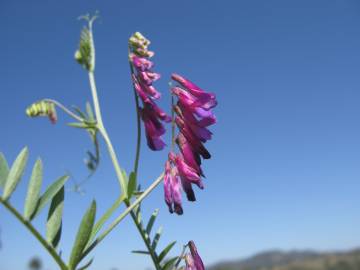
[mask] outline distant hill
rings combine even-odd
[[[243,260],[228,262],[223,262],[206,268],[209,270],[360,270],[360,249],[356,249],[348,252],[334,252],[324,253],[309,251],[295,251],[285,252],[276,250],[272,251],[264,252]]]

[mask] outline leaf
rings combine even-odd
[[[160,239],[162,232],[163,228],[161,227],[160,227],[157,232],[153,240],[152,245],[152,249],[155,250]]]
[[[158,258],[160,262],[162,261],[173,247],[176,243],[176,241],[174,241],[164,248],[164,249],[160,254]]]
[[[4,188],[8,175],[9,171],[9,167],[7,162],[3,154],[4,153],[0,153],[0,188]]]
[[[85,270],[92,264],[93,260],[92,258],[90,261],[83,266],[77,269],[80,270]]]
[[[125,183],[125,187],[123,188],[125,188],[124,192],[128,190],[127,185],[128,181],[128,177],[126,171],[123,169],[121,169],[121,173]]]
[[[112,206],[111,208],[107,210],[107,211],[102,217],[99,221],[97,221],[92,230],[89,242],[93,239],[105,223],[112,215],[117,208],[118,210],[119,205],[123,202],[125,198],[122,196],[120,196]]]
[[[169,270],[171,269],[175,262],[178,258],[179,257],[175,257],[171,259],[170,259],[166,262],[162,268],[164,270]]]
[[[137,184],[137,178],[136,173],[132,172],[131,171],[129,178],[129,180],[127,190],[128,198],[130,199],[132,196],[136,188]]]
[[[70,270],[74,270],[80,261],[81,259],[82,254],[90,238],[91,232],[93,228],[95,219],[96,209],[96,202],[94,201],[93,200],[91,205],[84,215],[80,224],[70,257],[69,264],[69,268]]]
[[[3,195],[3,199],[5,200],[9,199],[9,198],[16,188],[16,187],[20,180],[24,172],[25,167],[28,159],[28,154],[29,152],[27,147],[23,148],[19,155],[18,155],[11,168],[8,175],[7,180],[5,184]]]
[[[70,176],[64,175],[58,179],[53,183],[49,186],[42,196],[40,197],[38,205],[36,209],[36,210],[31,217],[31,220],[35,218],[52,198],[53,198],[64,185]]]
[[[147,225],[146,230],[147,234],[150,235],[152,228],[155,222],[157,216],[159,212],[159,209],[156,209],[151,216]]]
[[[70,122],[72,123],[67,123],[68,126],[72,127],[85,129],[89,127],[88,126],[86,123],[76,122]]]
[[[133,252],[132,250],[132,253],[144,255],[149,255],[151,254],[147,251],[138,250],[134,250]]]
[[[46,227],[46,238],[49,243],[55,248],[58,244],[60,240],[61,236],[62,218],[64,203],[64,186],[62,186],[62,187],[53,198],[49,209],[48,217]]]
[[[43,177],[43,167],[41,159],[38,159],[35,164],[32,171],[31,180],[30,178],[24,209],[24,216],[26,220],[30,219],[30,218],[33,214],[35,211],[39,201],[40,193],[41,186]]]
[[[95,121],[95,117],[90,103],[88,102],[86,102],[86,110],[88,117],[88,121],[89,119],[92,123],[93,122]]]
[[[81,118],[86,119],[87,118],[85,114],[81,111],[81,109],[75,106],[73,106],[73,108],[75,111]]]

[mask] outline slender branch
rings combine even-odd
[[[137,94],[136,91],[133,79],[132,80],[133,88],[135,103],[136,114],[137,124],[137,133],[136,152],[134,164],[134,172],[136,176],[137,176],[139,161],[140,157],[141,141],[141,125],[139,107],[139,99]],[[129,63],[131,74],[131,78],[133,77],[134,71],[133,65],[131,63],[129,58]],[[129,55],[130,53],[130,48],[129,50]]]
[[[127,192],[126,191],[126,181],[123,176],[116,154],[109,137],[107,132],[103,124],[97,92],[94,74],[91,70],[88,74],[90,83],[93,100],[97,124],[99,131],[103,137],[105,141],[108,148],[109,153],[111,157],[119,183],[123,193]]]
[[[132,210],[143,200],[152,192],[152,190],[156,188],[162,181],[164,174],[162,173],[148,188],[148,189],[143,192],[132,204],[127,207],[125,211],[116,218],[102,234],[98,237],[94,241],[85,251],[83,254],[82,258],[83,258],[97,245],[122,221],[130,212],[133,213]],[[128,202],[127,200],[126,205]]]
[[[62,104],[59,102],[55,100],[51,99],[50,99],[46,98],[48,99],[43,99],[44,101],[52,103],[62,110],[71,117],[80,122],[84,122],[84,120],[82,118],[75,114]]]
[[[55,249],[51,246],[49,244],[42,236],[33,226],[29,221],[25,220],[23,216],[13,207],[6,201],[1,198],[0,199],[0,203],[16,217],[32,234],[42,245],[48,252],[53,258],[59,266],[61,270],[68,270],[68,268],[61,258],[57,253]]]

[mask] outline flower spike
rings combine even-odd
[[[160,99],[161,95],[152,84],[160,78],[160,74],[156,73],[151,70],[153,63],[147,58],[150,58],[155,54],[147,49],[150,44],[150,41],[144,37],[141,33],[137,32],[131,36],[129,40],[129,47],[130,51],[129,55],[129,59],[131,67],[133,85],[136,93],[142,102],[142,107],[138,108],[142,120],[144,124],[148,147],[154,151],[162,150],[166,145],[162,138],[166,130],[165,129],[162,122],[170,122],[171,118],[163,111],[158,107],[154,100]]]

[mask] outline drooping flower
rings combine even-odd
[[[201,189],[205,188],[201,178],[205,176],[201,167],[202,162],[201,158],[206,159],[212,157],[204,145],[208,140],[212,139],[212,132],[207,128],[217,122],[212,110],[217,105],[216,94],[206,92],[193,83],[177,74],[173,74],[172,77],[179,85],[172,87],[171,91],[173,95],[177,97],[177,102],[173,109],[176,114],[173,120],[177,125],[179,132],[176,137],[176,142],[180,151],[178,154],[170,153],[167,166],[172,166],[176,169],[181,181],[182,188],[185,192],[189,201],[195,201],[196,199],[192,184],[196,185]]]
[[[151,70],[154,64],[147,58],[150,58],[155,54],[147,49],[150,44],[150,41],[144,37],[141,33],[137,32],[131,36],[129,40],[129,46],[130,50],[129,59],[131,66],[133,84],[136,93],[142,102],[142,107],[138,108],[141,118],[143,121],[148,145],[150,149],[155,151],[162,150],[166,145],[162,138],[162,136],[166,131],[162,122],[168,122],[172,120],[165,112],[158,107],[154,100],[160,99],[161,95],[152,84],[160,78],[160,74],[156,73]]]
[[[194,242],[193,241],[189,241],[188,245],[190,250],[191,256],[193,260],[194,269],[199,270],[205,270],[205,268],[201,258],[199,254],[198,253],[197,249]]]
[[[165,199],[165,201],[169,208],[169,210],[172,214],[174,212],[180,215],[183,213],[182,205],[181,200],[182,202],[181,195],[181,184],[179,180],[178,173],[176,167],[171,167],[171,165],[169,161],[167,161],[165,165],[164,187]]]

